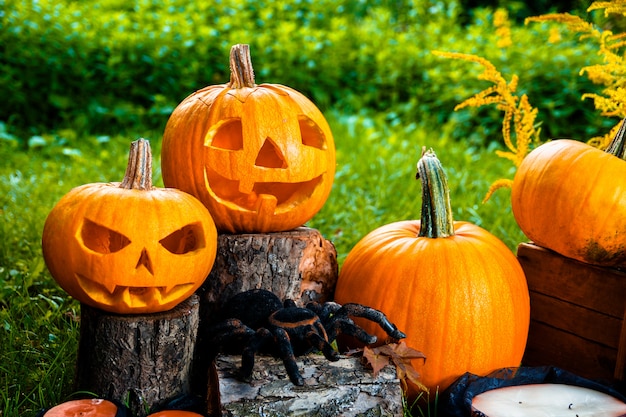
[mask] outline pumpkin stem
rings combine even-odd
[[[432,149],[427,150],[424,146],[422,150],[422,155],[417,164],[417,171],[416,178],[421,181],[422,189],[422,200],[421,221],[419,235],[421,237],[436,238],[442,238],[454,235],[454,228],[452,211],[447,182],[447,178],[440,162]]]
[[[625,139],[626,133],[626,117],[622,122],[615,136],[611,141],[605,150],[605,152],[613,155],[623,160],[626,160],[626,143]]]
[[[245,44],[236,44],[231,47],[230,56],[230,66],[231,76],[229,86],[231,88],[255,87],[254,71],[252,65],[249,45]]]
[[[149,141],[141,138],[131,143],[130,148],[128,163],[124,177],[119,188],[145,190],[150,190],[154,188],[152,184],[152,155]]]

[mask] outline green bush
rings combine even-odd
[[[520,87],[527,91],[534,105],[540,109],[546,137],[567,136],[580,137],[598,133],[603,127],[590,102],[581,102],[580,94],[595,89],[578,71],[599,58],[585,45],[578,44],[574,36],[565,34],[562,43],[546,46],[548,25],[513,26],[513,46],[499,49],[490,10],[475,10],[467,26],[459,24],[460,9],[456,1],[379,0],[366,2],[357,0],[292,0],[285,2],[246,0],[210,2],[190,2],[182,0],[88,0],[77,2],[66,0],[4,0],[0,33],[0,93],[4,99],[0,105],[0,119],[21,137],[66,127],[81,131],[98,133],[143,128],[161,129],[175,106],[190,93],[207,85],[223,83],[229,80],[228,55],[231,44],[250,43],[257,81],[286,84],[306,94],[324,110],[332,106],[354,114],[365,108],[388,113],[406,123],[425,121],[437,127],[452,118],[458,126],[456,137],[482,143],[499,140],[499,117],[488,111],[453,114],[454,105],[483,88],[468,63],[454,63],[430,54],[433,49],[479,54],[497,65],[504,75],[520,74]]]

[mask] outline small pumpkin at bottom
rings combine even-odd
[[[468,222],[453,221],[446,176],[434,151],[426,151],[418,162],[418,175],[422,183],[422,220],[399,221],[373,230],[358,242],[349,253],[340,271],[334,299],[340,303],[361,303],[386,312],[390,320],[405,331],[407,345],[422,352],[427,361],[413,360],[413,366],[421,375],[421,383],[430,390],[432,400],[436,390],[442,391],[465,372],[484,374],[499,368],[519,365],[525,348],[530,318],[529,294],[524,273],[515,256],[503,242],[484,229]],[[368,332],[382,336],[375,327],[359,320],[358,324]],[[410,385],[408,391],[409,398],[416,398],[421,388]]]
[[[74,188],[57,203],[46,218],[42,238],[42,246],[45,262],[55,280],[67,293],[83,303],[114,313],[149,313],[169,310],[187,298],[204,282],[214,263],[217,247],[217,231],[208,210],[194,197],[179,190],[152,187],[151,166],[152,157],[148,141],[141,139],[132,143],[126,175],[121,183],[91,183]]]
[[[128,414],[126,409],[122,406],[119,407],[112,402],[104,399],[80,399],[65,402],[53,407],[38,414],[37,417],[74,417],[78,416],[87,417],[126,417]]]

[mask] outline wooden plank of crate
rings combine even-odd
[[[531,303],[531,320],[540,322],[578,336],[585,339],[605,345],[612,348],[617,349],[620,344],[620,333],[622,329],[623,320],[581,307],[553,297],[531,291],[530,295]]]
[[[582,338],[578,336],[538,322],[531,322],[528,342],[522,363],[526,366],[556,366],[567,370],[583,377],[595,379],[613,379],[617,354],[617,350]]]
[[[532,291],[553,296],[568,302],[621,319],[624,317],[624,309],[626,302],[626,273],[614,269],[598,267],[567,258],[547,249],[542,248],[531,243],[520,243],[517,254],[525,272],[529,288]]]
[[[620,335],[620,339],[618,349],[614,374],[614,378],[617,380],[622,381],[626,379],[626,310],[625,308],[624,318],[622,321],[622,326]]]

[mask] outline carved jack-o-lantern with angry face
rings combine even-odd
[[[300,93],[288,87],[274,84],[255,84],[247,45],[235,45],[231,52],[231,83],[207,87],[187,97],[175,110],[168,121],[163,138],[162,157],[162,174],[165,185],[181,189],[194,195],[208,207],[219,230],[227,232],[271,232],[288,230],[302,225],[312,218],[323,206],[331,190],[335,171],[335,151],[333,137],[327,122],[314,104]]]
[[[109,311],[120,313],[141,313],[163,311],[171,308],[191,295],[202,283],[211,270],[215,257],[217,245],[217,232],[208,210],[194,197],[179,190],[153,187],[149,178],[150,165],[139,168],[151,158],[147,141],[136,141],[132,149],[127,174],[122,183],[100,183],[88,184],[74,188],[57,203],[46,219],[42,240],[44,257],[51,274],[63,289],[79,301]]]

